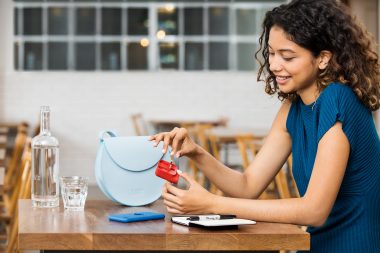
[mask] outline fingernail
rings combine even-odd
[[[157,144],[159,143],[155,142],[154,141],[153,146],[157,146]]]
[[[176,155],[177,158],[181,157],[180,156],[180,152],[177,152]]]
[[[174,151],[173,150],[170,154],[170,155],[174,155]]]
[[[164,149],[163,148],[162,153],[166,153],[166,150]]]

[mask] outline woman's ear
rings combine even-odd
[[[318,66],[320,70],[323,70],[327,68],[329,62],[332,57],[332,53],[331,52],[326,50],[322,50],[319,55],[318,58]]]

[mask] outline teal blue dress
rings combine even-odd
[[[305,105],[300,98],[291,105],[286,124],[292,140],[293,174],[301,197],[305,194],[311,176],[319,142],[326,132],[338,121],[342,122],[343,131],[347,137],[350,144],[350,153],[347,168],[336,200],[325,224],[319,227],[307,227],[311,237],[311,252],[338,252],[351,253],[380,252],[380,140],[373,121],[371,111],[364,106],[350,87],[337,83],[331,83],[320,95],[314,104]]]

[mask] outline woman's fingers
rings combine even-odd
[[[183,196],[184,192],[184,191],[168,183],[167,182],[166,188],[168,193],[179,197]]]
[[[171,155],[176,155],[174,156],[179,157],[184,154],[183,153],[187,154],[184,150],[187,148],[182,146],[187,142],[185,142],[188,137],[187,130],[184,128],[180,128],[176,127],[170,132],[165,132],[150,136],[149,140],[154,142],[153,146],[157,147],[160,142],[163,141],[163,147],[162,152],[165,153],[167,152],[169,145],[170,147],[171,145],[172,149]]]
[[[164,203],[167,207],[175,209],[179,211],[183,210],[182,209],[179,205],[173,202],[169,201],[165,199],[164,198]]]
[[[178,147],[173,154],[174,155],[178,158],[180,157],[180,154],[183,148],[184,139],[181,139],[178,143]]]
[[[181,210],[181,208],[179,204],[178,203],[179,200],[178,197],[177,197],[172,194],[168,192],[168,186],[171,184],[167,183],[166,183],[163,188],[162,192],[162,196],[164,200],[164,204],[173,211],[169,211],[169,208],[168,211],[170,212],[174,212],[174,210]]]
[[[168,147],[171,143],[172,141],[170,133],[166,133],[168,134],[165,134],[164,138],[163,142],[164,141],[162,152],[165,153],[167,152],[168,148]]]
[[[172,151],[171,155],[177,155],[177,154],[182,148],[182,147],[184,140],[184,136],[177,134],[175,138],[173,140],[172,147]]]
[[[154,142],[153,146],[156,147],[157,147],[158,144],[164,139],[165,133],[159,133],[161,134],[157,134],[153,136],[152,140],[154,140]]]
[[[167,211],[170,213],[175,214],[184,214],[184,213],[178,210],[173,208],[167,207]]]
[[[166,200],[176,203],[180,202],[179,201],[178,197],[177,197],[169,192],[168,193],[167,187],[164,187],[164,189],[162,193],[162,197]]]

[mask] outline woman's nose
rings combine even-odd
[[[282,64],[278,59],[277,61],[276,57],[273,57],[269,63],[269,67],[272,72],[278,72],[282,70]]]

